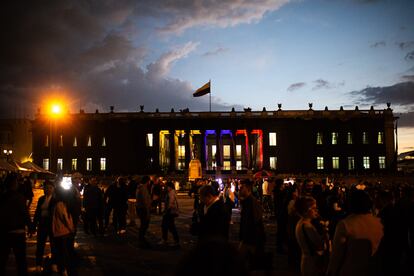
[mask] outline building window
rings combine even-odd
[[[185,146],[183,145],[179,145],[178,148],[178,158],[185,158]]]
[[[382,132],[378,132],[378,144],[383,144],[384,142],[384,133]]]
[[[364,169],[370,169],[370,158],[368,156],[364,156],[363,159],[363,165]]]
[[[77,147],[78,146],[77,142],[77,138],[75,135],[73,142],[73,147]]]
[[[88,171],[92,171],[92,158],[87,158],[86,163],[86,170]]]
[[[317,169],[319,170],[323,170],[324,168],[324,158],[322,157],[317,157]]]
[[[317,132],[316,139],[316,144],[318,145],[322,145],[323,143],[323,137],[322,132]]]
[[[351,132],[347,132],[347,144],[353,144],[353,136]]]
[[[277,168],[277,157],[270,157],[269,161],[270,165],[270,169],[276,170]]]
[[[63,169],[63,160],[62,158],[58,158],[57,161],[57,169],[58,171],[62,171]]]
[[[384,169],[386,168],[385,157],[386,156],[380,156],[378,157],[379,163],[379,169]]]
[[[77,159],[72,159],[72,166],[71,164],[72,171],[76,171],[77,169]]]
[[[46,135],[45,140],[45,145],[44,143],[45,147],[49,147],[49,135]]]
[[[269,145],[272,146],[276,146],[277,144],[277,136],[275,132],[270,132],[269,135]]]
[[[61,134],[59,138],[59,146],[62,147],[63,147],[63,135]]]
[[[240,158],[242,155],[242,146],[240,145],[236,145],[236,157]]]
[[[368,137],[368,133],[367,132],[363,132],[362,136],[362,140],[363,144],[368,144],[369,142]]]
[[[236,170],[242,170],[242,161],[236,161]]]
[[[216,169],[217,165],[217,162],[216,161],[212,161],[212,166],[213,170]]]
[[[217,148],[216,145],[212,145],[211,147],[212,157],[215,161],[216,155]]]
[[[106,147],[106,139],[107,138],[103,137],[102,142],[102,147]]]
[[[230,170],[231,169],[231,165],[230,161],[223,161],[223,170]]]
[[[49,160],[50,159],[46,158],[44,159],[43,160],[43,167],[45,170],[49,170]]]
[[[147,133],[146,136],[146,146],[149,147],[153,147],[153,133]]]
[[[332,157],[332,168],[335,169],[339,169],[339,157]]]
[[[223,145],[223,157],[226,158],[230,158],[230,145]]]
[[[354,170],[355,168],[355,161],[354,157],[349,157],[347,158],[348,160],[348,170]]]
[[[332,132],[332,144],[334,145],[338,144],[338,132]]]
[[[106,158],[100,158],[100,169],[101,171],[105,171],[106,169]]]
[[[185,161],[183,160],[179,160],[177,164],[177,169],[180,170],[184,170],[185,168]]]
[[[87,146],[90,147],[92,146],[91,137],[91,135],[89,135],[88,138]]]

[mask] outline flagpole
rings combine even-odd
[[[211,90],[212,92],[211,85],[211,79],[209,80],[210,86],[209,101],[209,110],[211,113],[211,92],[212,94]]]

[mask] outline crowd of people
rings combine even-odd
[[[200,255],[207,257],[211,254],[217,254],[216,248],[223,248],[222,252],[232,252],[226,267],[233,263],[234,269],[242,274],[251,270],[272,269],[272,254],[287,254],[290,267],[305,275],[402,275],[413,272],[411,264],[414,259],[414,191],[412,187],[387,186],[383,184],[360,183],[350,186],[326,181],[300,180],[286,180],[266,177],[258,179],[228,179],[222,183],[211,179],[203,179],[193,182],[188,194],[194,198],[193,217],[189,222],[192,235],[199,236],[197,245],[178,267],[179,274],[197,272],[197,262],[193,257]],[[175,182],[153,176],[131,177],[118,177],[109,185],[95,177],[81,179],[77,177],[73,178],[71,186],[60,185],[60,179],[55,182],[45,181],[43,186],[44,194],[38,200],[33,220],[28,213],[33,196],[30,181],[11,173],[6,176],[0,187],[0,275],[4,274],[8,256],[12,248],[16,259],[19,275],[27,275],[26,250],[26,234],[36,234],[36,269],[39,273],[46,269],[66,275],[71,274],[74,252],[75,238],[79,221],[83,222],[84,231],[87,235],[102,236],[112,228],[115,235],[124,236],[128,224],[133,225],[139,220],[138,242],[141,248],[146,249],[153,246],[146,238],[152,215],[162,215],[160,245],[165,246],[169,245],[179,248],[180,239],[175,222],[180,212]],[[237,248],[229,238],[229,231],[233,223],[232,214],[233,208],[240,208],[239,238]],[[276,252],[265,252],[268,234],[276,234]],[[223,272],[222,262],[216,262],[203,271],[211,276],[216,271]],[[276,233],[266,233],[264,219],[276,221]],[[46,240],[50,242],[52,259],[44,259]],[[167,240],[170,232],[172,236],[172,243]]]

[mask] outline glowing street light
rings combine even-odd
[[[8,149],[4,149],[3,152],[6,156],[6,159],[9,160],[9,156],[14,152],[10,149],[6,150]]]
[[[61,112],[61,108],[60,105],[56,104],[53,104],[51,110],[52,113],[55,114],[59,114]]]

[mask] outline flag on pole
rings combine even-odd
[[[210,81],[195,91],[193,94],[194,97],[199,97],[210,93]]]

